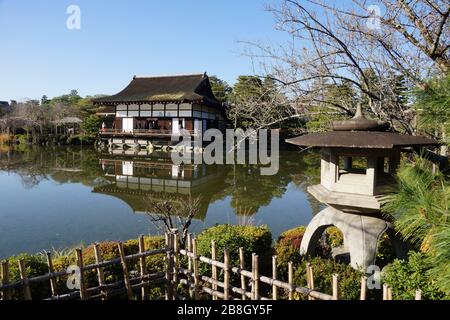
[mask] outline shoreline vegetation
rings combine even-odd
[[[332,227],[327,230],[325,242],[321,244],[319,256],[311,258],[299,256],[299,246],[306,227],[300,226],[282,233],[276,241],[272,241],[272,236],[267,226],[217,225],[202,231],[196,236],[199,256],[211,256],[211,240],[215,240],[218,260],[223,259],[224,248],[229,249],[231,265],[239,265],[239,248],[245,248],[245,264],[251,265],[251,252],[256,253],[260,258],[260,271],[262,276],[270,273],[272,256],[277,255],[277,266],[280,280],[287,281],[289,261],[293,261],[293,284],[307,287],[306,276],[307,262],[314,268],[315,289],[320,292],[331,292],[331,274],[340,274],[339,291],[343,300],[359,300],[360,294],[361,278],[365,272],[351,268],[346,262],[330,257],[332,249],[341,245],[343,241],[342,235],[337,228]],[[377,257],[378,261],[385,264],[382,275],[382,282],[388,284],[393,293],[393,299],[413,300],[417,288],[422,289],[422,299],[450,299],[450,293],[439,290],[427,272],[432,267],[425,263],[425,256],[416,252],[411,252],[409,261],[396,260],[386,263],[386,256],[392,254],[387,246],[388,241],[380,241],[381,250]],[[27,268],[27,273],[30,278],[48,273],[47,252],[34,254],[20,254],[8,258],[10,278],[9,282],[20,281],[19,261],[23,260]],[[51,251],[54,272],[64,271],[76,262],[75,248]],[[117,241],[98,242],[98,247],[102,253],[103,261],[114,259],[119,255]],[[149,273],[164,272],[165,254],[160,254],[146,258],[146,268]],[[112,283],[123,280],[122,268],[118,265],[105,268],[105,283]],[[161,236],[144,236],[145,250],[155,250],[165,248],[165,239]],[[37,285],[31,284],[30,288],[35,299],[48,297],[51,290],[49,283]],[[85,265],[96,263],[93,244],[81,248]],[[132,239],[123,242],[125,255],[135,254],[139,252],[139,239]],[[149,291],[149,299],[160,297],[164,292],[162,285],[154,285]],[[97,278],[96,271],[86,272],[85,279],[87,286],[96,284]],[[60,294],[70,292],[67,288],[65,279],[55,279]],[[130,261],[127,268],[131,274],[139,275],[139,263]],[[381,299],[382,290],[368,290],[367,299]],[[21,299],[22,290],[14,290],[10,292],[12,299]],[[296,293],[293,298],[298,301],[308,298]],[[288,292],[280,292],[279,299],[288,299]],[[203,274],[209,274],[211,270],[203,266],[200,271]]]
[[[53,146],[59,146],[94,145],[97,139],[97,135],[75,134],[48,134],[42,135],[28,136],[25,134],[0,134],[0,145],[30,145]]]

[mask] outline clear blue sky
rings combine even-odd
[[[245,47],[237,41],[248,40],[278,43],[285,40],[288,35],[274,30],[274,20],[271,13],[265,11],[265,6],[273,0],[127,0],[114,1],[98,0],[0,0],[0,100],[39,98],[44,94],[50,97],[66,93],[76,88],[81,95],[112,94],[122,89],[131,79],[134,74],[171,74],[201,72],[207,71],[209,75],[216,75],[232,84],[239,74],[251,74],[253,69],[250,59],[242,55]],[[74,4],[81,8],[81,30],[68,30],[65,22],[69,16],[66,12],[67,7]]]

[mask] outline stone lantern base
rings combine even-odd
[[[373,215],[366,215],[354,213],[347,213],[332,207],[328,207],[316,215],[308,225],[301,243],[300,253],[303,255],[314,255],[316,251],[316,247],[320,238],[325,230],[331,226],[335,226],[343,233],[344,241],[344,246],[350,254],[350,263],[353,268],[366,270],[367,267],[375,263],[378,241],[385,232],[387,233],[398,258],[406,258],[407,249],[406,245],[397,239],[391,223]]]

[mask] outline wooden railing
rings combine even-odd
[[[220,299],[227,300],[278,300],[280,291],[283,290],[289,300],[294,300],[294,292],[313,300],[337,300],[341,297],[338,291],[339,275],[335,274],[331,275],[332,287],[332,292],[328,294],[315,290],[314,284],[313,267],[307,263],[307,287],[295,285],[293,279],[294,272],[292,261],[288,266],[288,282],[284,282],[278,279],[277,256],[272,257],[272,276],[259,275],[259,258],[253,252],[251,270],[247,270],[244,261],[244,249],[239,247],[239,266],[232,266],[230,260],[230,252],[225,248],[224,253],[224,261],[217,261],[217,248],[215,242],[211,243],[211,257],[198,256],[197,241],[192,235],[188,235],[187,245],[185,249],[180,248],[179,236],[176,230],[165,235],[166,240],[164,249],[146,251],[144,247],[144,236],[139,237],[139,252],[131,255],[125,255],[122,241],[118,243],[119,257],[111,260],[102,261],[102,255],[98,244],[94,244],[95,264],[84,265],[82,249],[75,250],[76,264],[80,271],[79,278],[79,289],[59,295],[56,280],[74,275],[67,271],[54,272],[52,256],[47,252],[48,273],[36,277],[28,278],[24,259],[19,260],[18,264],[20,275],[20,281],[9,282],[9,262],[4,260],[1,264],[1,281],[0,291],[2,300],[11,300],[11,290],[21,290],[24,299],[31,300],[33,296],[29,285],[48,282],[50,286],[49,296],[46,300],[80,299],[106,299],[119,295],[128,299],[134,299],[138,297],[143,300],[148,299],[148,287],[162,283],[165,291],[165,296],[159,299],[173,300],[184,299],[199,299],[201,295],[209,295],[214,300]],[[146,269],[146,258],[152,256],[161,254],[165,256],[165,271],[149,274]],[[111,283],[106,283],[103,268],[119,264],[122,268],[123,280]],[[87,288],[85,276],[87,271],[95,271],[97,275],[98,285]],[[128,270],[127,261],[139,260],[139,270],[134,270],[133,274]],[[383,300],[392,300],[392,289],[384,284],[383,289]],[[367,278],[362,276],[360,300],[365,300]],[[189,293],[189,297],[182,296],[177,292],[178,284],[184,285]],[[200,264],[211,265],[211,274],[200,274]],[[264,292],[260,291],[260,283],[271,287],[269,296],[263,296]],[[232,274],[240,280],[240,286],[233,285]],[[421,290],[416,290],[416,300],[421,300]],[[223,277],[219,277],[221,269]]]
[[[106,129],[100,129],[99,133],[102,135],[134,135],[139,136],[137,135],[146,136],[170,136],[174,134],[175,134],[172,130],[156,129],[134,129],[131,131],[125,131],[122,129],[108,129],[104,128]],[[194,135],[197,133],[193,130],[187,130],[183,129],[183,131],[189,133],[190,135]]]

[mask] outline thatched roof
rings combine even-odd
[[[215,98],[210,85],[209,78],[204,74],[191,74],[187,75],[159,76],[135,76],[128,86],[118,93],[114,95],[95,99],[92,101],[96,104],[105,105],[112,105],[124,103],[172,103],[189,102],[204,103],[213,106],[221,106],[220,102]]]

